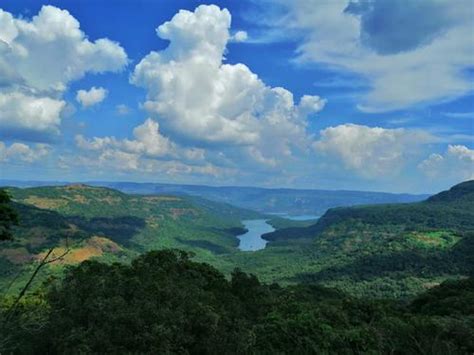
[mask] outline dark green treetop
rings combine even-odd
[[[10,197],[6,191],[0,188],[0,240],[7,240],[12,239],[11,228],[14,225],[18,225],[19,222],[18,215],[11,205],[11,201]]]

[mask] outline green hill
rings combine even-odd
[[[205,200],[197,197],[155,196],[129,195],[112,189],[77,185],[41,187],[23,189],[15,188],[6,189],[13,199],[13,207],[19,212],[20,224],[13,229],[13,240],[1,243],[0,254],[0,289],[8,288],[11,281],[16,278],[15,286],[19,287],[36,263],[49,248],[56,247],[53,254],[58,255],[69,249],[67,256],[49,267],[45,275],[53,275],[62,270],[65,265],[74,264],[92,258],[99,258],[105,261],[128,261],[138,254],[151,250],[166,248],[177,248],[193,252],[198,260],[217,263],[217,256],[234,252],[239,242],[235,236],[244,232],[241,220],[261,216],[256,212],[248,211],[225,204]],[[224,263],[224,259],[219,259],[219,263]]]
[[[341,289],[353,295],[375,298],[411,297],[450,278],[458,279],[472,275],[474,260],[474,213],[472,193],[474,182],[470,181],[456,186],[423,202],[382,205],[373,205],[331,209],[315,224],[303,227],[284,228],[264,236],[270,241],[265,249],[254,252],[241,252],[237,250],[238,240],[234,236],[243,232],[241,219],[262,218],[260,214],[221,203],[208,201],[198,197],[161,195],[129,195],[112,189],[79,185],[22,189],[14,188],[8,189],[20,214],[20,225],[14,229],[14,241],[3,242],[0,251],[0,287],[8,289],[12,279],[20,286],[32,270],[33,264],[49,247],[56,246],[55,254],[60,254],[69,248],[70,252],[63,260],[50,266],[44,276],[56,275],[67,266],[93,257],[107,262],[118,261],[127,262],[137,255],[150,250],[175,248],[193,252],[196,260],[210,263],[228,276],[235,266],[259,276],[263,282],[278,282],[284,285],[297,283],[320,284]],[[280,222],[280,227],[291,224]]]
[[[474,180],[470,180],[456,185],[449,190],[441,192],[428,198],[427,201],[429,203],[446,203],[451,204],[458,207],[465,206],[468,208],[473,208],[474,202]]]
[[[347,223],[360,223],[377,226],[384,225],[403,226],[406,230],[431,229],[442,228],[455,230],[459,232],[474,230],[474,179],[457,185],[448,190],[432,196],[424,201],[416,203],[369,205],[365,206],[343,207],[330,209],[319,219],[317,223],[306,228],[296,228],[282,229],[267,236],[268,240],[299,238],[314,236],[315,233],[319,233],[335,225]]]
[[[248,259],[242,261],[250,271],[258,273],[263,279],[290,282],[318,283],[343,289],[354,294],[376,297],[404,297],[418,293],[449,278],[462,278],[473,274],[474,268],[474,181],[468,181],[419,203],[364,206],[331,209],[315,224],[307,227],[282,229],[263,236],[272,243],[260,254],[261,258],[259,261]]]
[[[371,206],[331,209],[318,221],[317,230],[323,230],[332,225],[351,220],[359,221],[366,224],[379,225],[383,224],[396,225],[402,225],[409,229],[424,229],[439,228],[450,229],[461,232],[470,230],[474,230],[474,179],[457,185],[448,190],[435,195],[422,202],[406,204],[398,204]]]

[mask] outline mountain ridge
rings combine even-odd
[[[235,206],[253,210],[264,213],[283,213],[293,215],[322,215],[327,209],[340,206],[357,205],[373,203],[406,202],[419,201],[428,197],[428,195],[401,194],[394,193],[365,191],[345,190],[303,189],[249,187],[227,186],[216,187],[212,186],[200,185],[118,182],[98,182],[90,181],[89,185],[112,188],[126,193],[139,194],[164,194],[198,196],[212,201],[228,203]],[[27,183],[17,181],[16,185],[31,185],[35,182]],[[15,185],[15,181],[3,181],[7,183]],[[41,181],[41,185],[47,183]]]

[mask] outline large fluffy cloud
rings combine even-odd
[[[427,176],[433,179],[439,180],[450,183],[456,183],[463,180],[474,179],[474,150],[462,145],[449,145],[445,153],[441,154],[432,154],[425,160],[420,163],[418,167]]]
[[[14,136],[24,130],[29,130],[38,132],[57,133],[59,124],[61,120],[60,115],[66,105],[64,101],[51,98],[47,96],[33,96],[25,94],[20,91],[0,92],[0,127],[4,135],[9,135]]]
[[[183,144],[192,145],[217,150],[234,146],[242,154],[269,165],[274,165],[275,157],[289,156],[296,149],[307,143],[306,125],[308,116],[317,112],[323,108],[325,101],[317,96],[305,96],[296,104],[291,92],[283,88],[266,86],[245,64],[223,64],[227,44],[231,38],[229,31],[231,20],[230,12],[213,5],[207,6],[201,5],[193,12],[182,10],[170,20],[157,28],[157,36],[170,41],[169,47],[159,52],[150,52],[135,68],[130,82],[147,89],[147,101],[143,104],[147,111],[159,120],[164,131],[170,134]]]
[[[278,21],[272,21],[287,32],[304,33],[298,51],[300,60],[310,62],[320,63],[360,75],[369,80],[371,88],[359,106],[362,110],[373,112],[399,109],[422,103],[449,99],[465,94],[474,88],[470,80],[465,74],[465,70],[472,67],[472,54],[474,50],[474,8],[471,0],[457,0],[454,5],[451,0],[423,0],[415,1],[393,0],[334,0],[330,1],[308,0],[297,0],[289,2],[281,2],[285,9],[285,15]]]
[[[43,6],[38,14],[31,19],[16,18],[11,14],[0,9],[0,129],[3,135],[21,139],[29,139],[36,136],[30,133],[57,133],[65,105],[62,95],[71,81],[79,79],[87,73],[101,73],[107,71],[118,71],[123,69],[127,62],[127,56],[121,45],[104,38],[91,42],[80,29],[79,22],[67,11],[51,6]]]
[[[435,137],[423,132],[403,129],[388,129],[351,124],[346,124],[327,128],[321,131],[320,139],[313,144],[316,151],[328,157],[328,161],[339,166],[339,171],[341,166],[359,176],[366,178],[390,178],[397,175],[417,154],[422,146],[428,143],[436,141]]]

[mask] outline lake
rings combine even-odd
[[[261,235],[275,231],[273,227],[267,223],[267,220],[263,219],[259,219],[255,220],[246,220],[242,221],[248,231],[247,233],[237,236],[240,241],[238,248],[242,251],[255,251],[266,248],[267,241],[260,237],[263,236]],[[317,219],[319,218],[319,216],[311,215],[305,215],[293,216],[283,213],[271,213],[274,215],[285,218],[297,221],[303,221]]]
[[[290,215],[286,213],[269,213],[269,214],[284,218],[292,220],[299,221],[315,220],[320,218],[320,216],[312,215]]]
[[[263,234],[272,232],[275,230],[272,226],[267,223],[265,219],[259,219],[257,220],[246,220],[242,221],[242,222],[247,230],[248,228],[248,232],[237,237],[240,241],[238,248],[242,251],[254,251],[264,249],[266,245],[267,241],[261,238]]]

